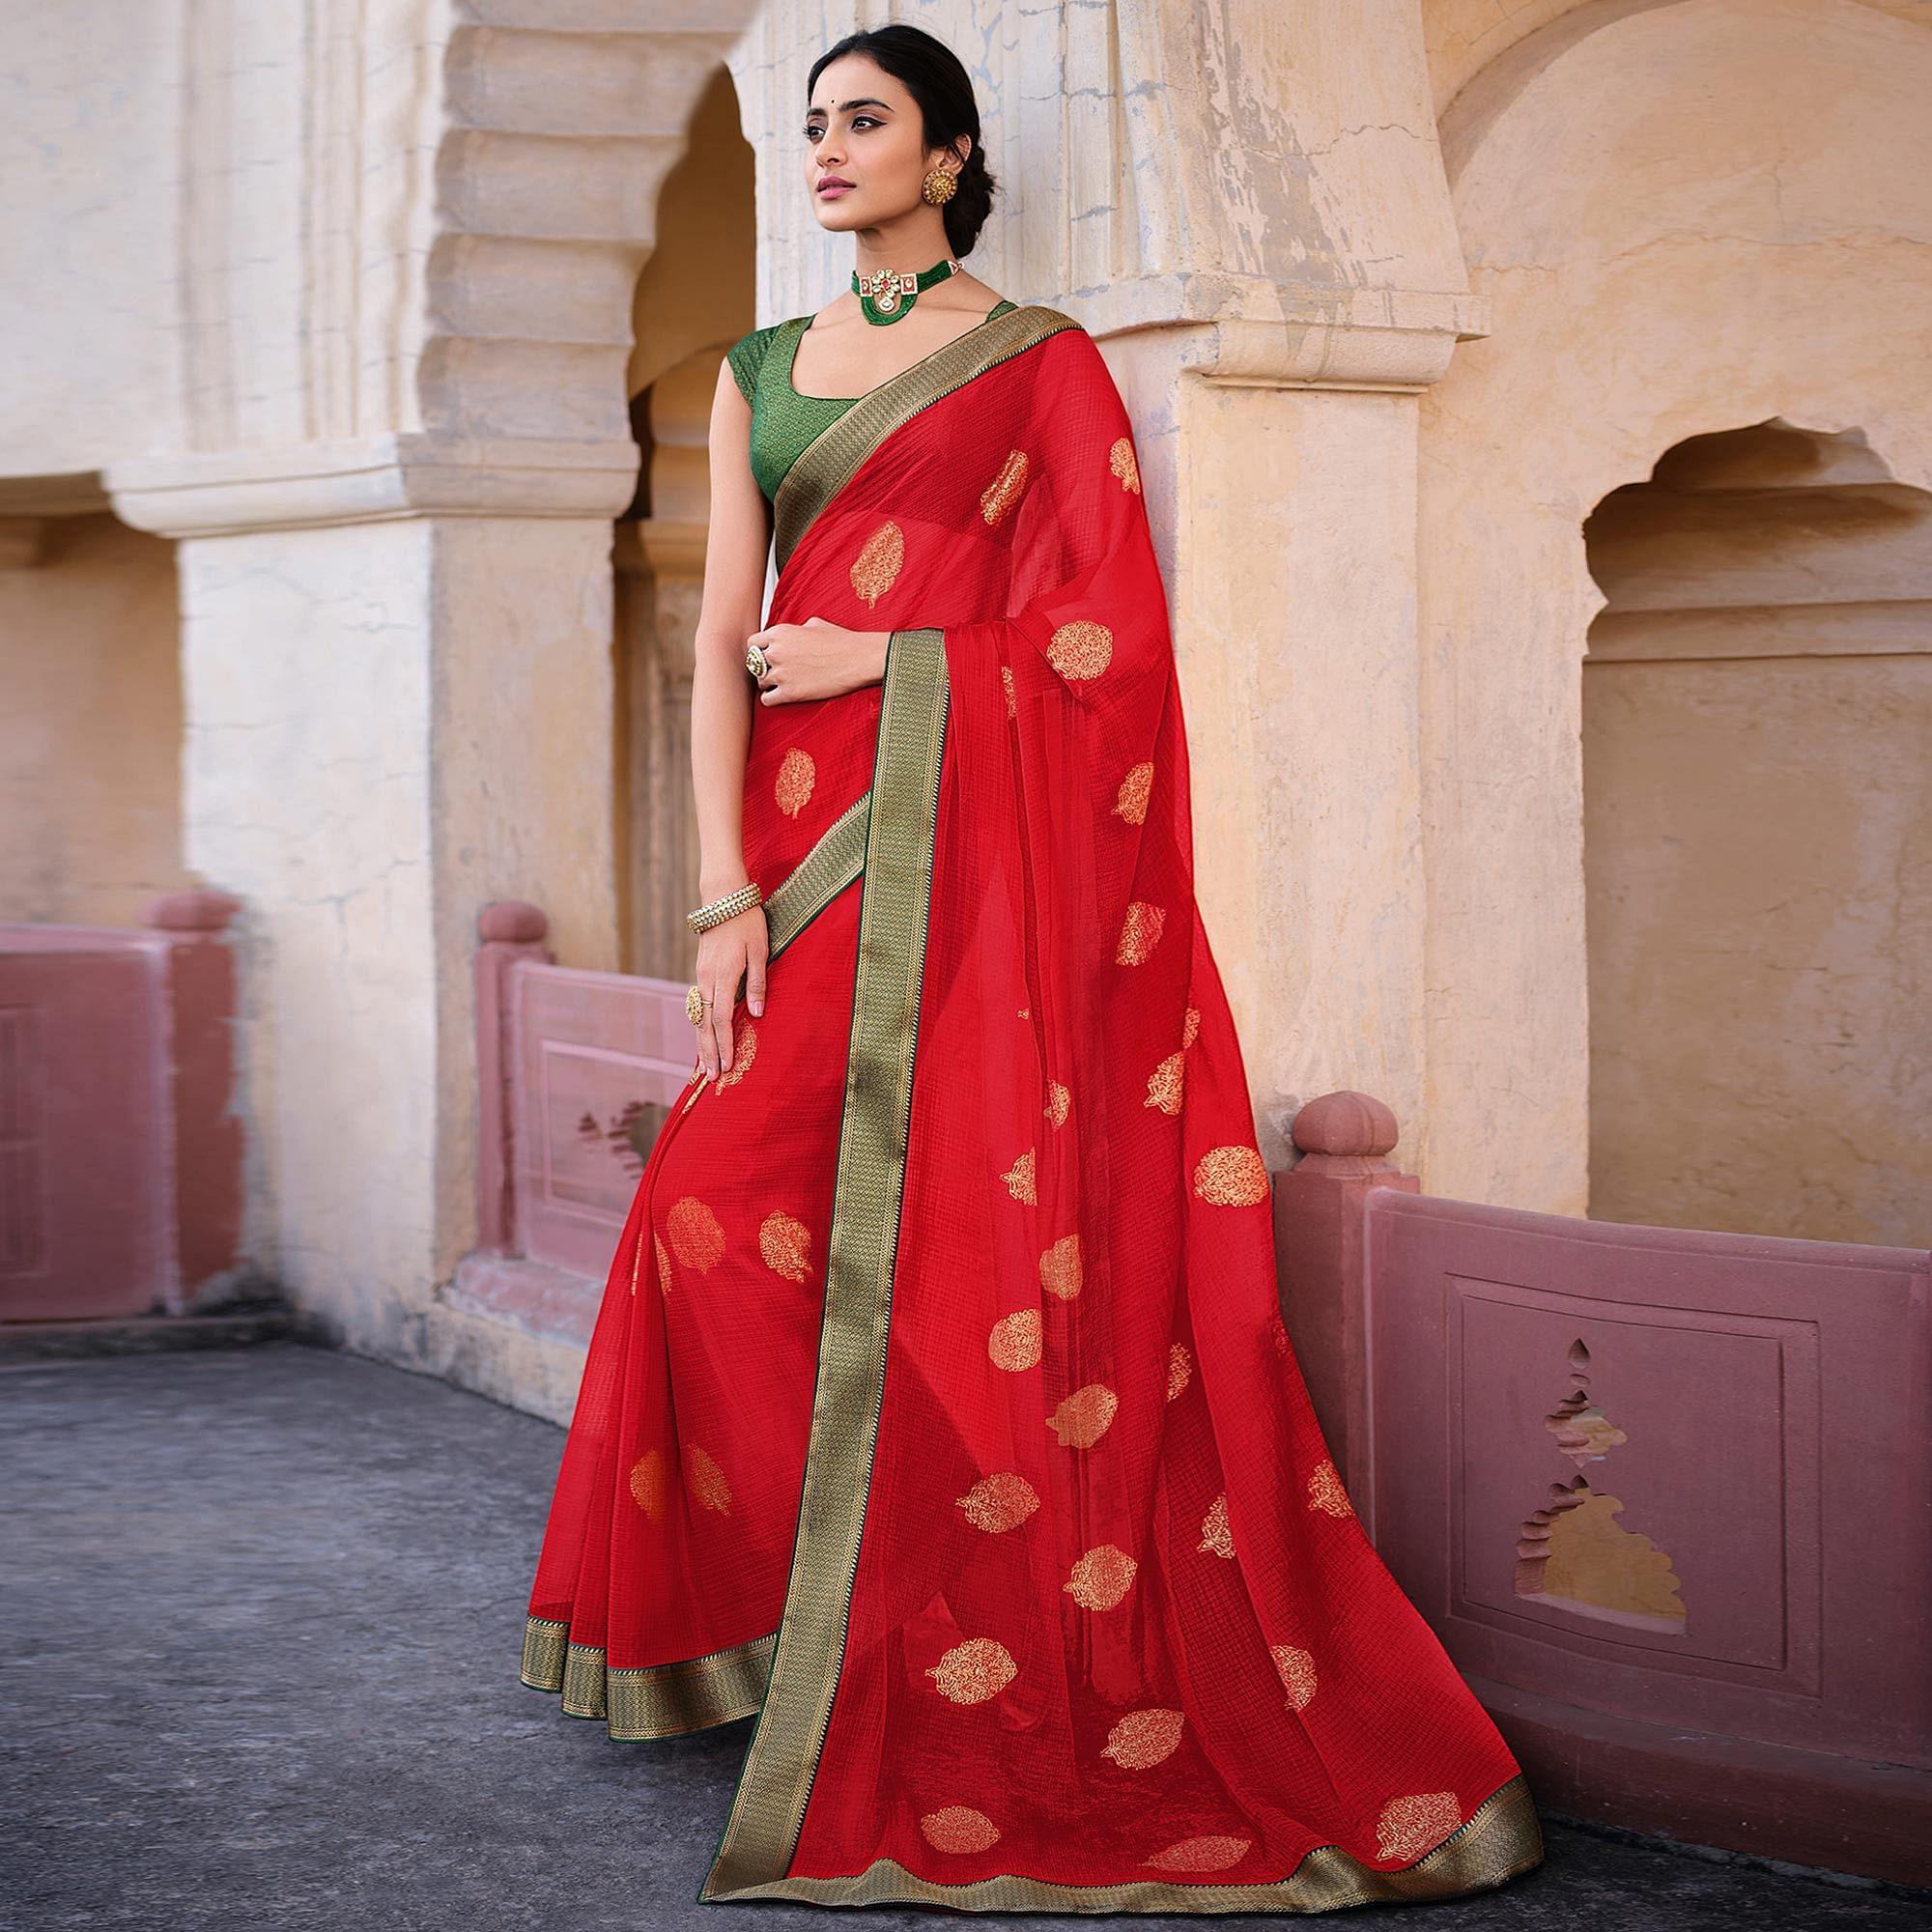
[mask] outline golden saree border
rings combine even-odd
[[[837,817],[777,889],[762,901],[767,917],[768,959],[777,957],[805,928],[864,868],[871,795],[867,790]]]
[[[782,1879],[797,1844],[841,1667],[884,1383],[891,1293],[901,1207],[948,694],[944,633],[936,627],[893,631],[888,643],[868,821],[843,1110],[840,1126],[816,1383],[790,1572],[770,1678],[714,1860],[697,1899],[743,1896]]]
[[[1371,1903],[1411,1903],[1443,1899],[1495,1888],[1542,1861],[1545,1852],[1540,1824],[1523,1776],[1519,1773],[1484,1801],[1459,1830],[1411,1865],[1386,1870],[1365,1865],[1336,1844],[1313,1847],[1287,1879],[1254,1884],[1185,1884],[1151,1879],[1083,1888],[1005,1873],[957,1885],[923,1880],[894,1859],[877,1860],[862,1873],[843,1878],[783,1878],[740,1888],[732,1898],[786,1898],[831,1906],[867,1906],[905,1903],[965,1911],[1016,1911],[1090,1914],[1144,1913],[1177,1915],[1317,1914]]]
[[[570,1642],[566,1622],[527,1617],[520,1680],[530,1689],[561,1693],[562,1711],[573,1717],[604,1719],[611,1736],[617,1741],[639,1741],[684,1734],[753,1714],[762,1699],[778,1633],[699,1657],[647,1667],[610,1669],[605,1649]]]
[[[1082,327],[1075,319],[1043,304],[1024,304],[974,327],[928,356],[867,392],[819,433],[790,464],[774,498],[774,556],[781,573],[812,523],[884,440],[919,413],[992,368],[1064,329]]]
[[[605,1719],[612,1739],[631,1741],[678,1735],[753,1714],[762,1701],[778,1632],[707,1656],[646,1667],[611,1669],[605,1649],[571,1642],[566,1621],[526,1616],[520,1677],[528,1688],[558,1693],[567,1716]],[[763,901],[768,921],[769,957],[776,958],[864,868],[870,792],[861,795],[835,819],[776,891]]]

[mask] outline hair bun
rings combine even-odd
[[[981,148],[977,140],[956,180],[955,193],[944,204],[943,214],[950,250],[954,257],[963,257],[970,252],[991,210],[997,182],[986,165]]]

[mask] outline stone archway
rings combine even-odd
[[[1932,493],[1899,484],[1860,432],[1819,433],[1776,418],[1688,439],[1663,453],[1647,478],[1609,493],[1583,525],[1592,573],[1607,601],[1591,625],[1583,681],[1584,819],[1591,1025],[1591,1213],[1601,1218],[1873,1243],[1922,1244],[1932,1170],[1921,1125],[1932,1098],[1932,1054],[1925,1042],[1927,938],[1932,938],[1932,784],[1923,750],[1932,740]]]
[[[665,181],[656,213],[657,246],[636,284],[634,347],[627,381],[642,461],[636,498],[618,524],[615,543],[616,837],[621,970],[660,978],[689,979],[696,943],[682,915],[700,898],[689,728],[695,636],[700,610],[709,511],[709,419],[722,358],[733,341],[753,327],[758,228],[753,152],[743,136],[738,94],[727,69],[715,68],[691,123],[688,153]]]
[[[1422,399],[1419,618],[1429,1004],[1424,1166],[1432,1192],[1579,1214],[1590,1202],[1589,986],[1585,921],[1582,679],[1589,627],[1606,601],[1590,577],[1582,526],[1594,505],[1684,440],[1782,416],[1828,433],[1861,428],[1900,484],[1932,489],[1932,346],[1902,323],[1932,298],[1932,128],[1921,107],[1932,81],[1932,34],[1900,15],[1852,0],[1681,0],[1671,5],[1592,4],[1565,11],[1465,78],[1442,114],[1442,140],[1473,287],[1491,299],[1492,327]]]
[[[253,1000],[242,1024],[253,1201],[265,1230],[262,1258],[328,1334],[377,1354],[432,1366],[484,1340],[451,1337],[436,1292],[475,1240],[476,1042],[471,963],[479,909],[501,896],[541,901],[560,955],[605,970],[619,964],[613,812],[612,524],[636,494],[639,454],[629,422],[633,294],[655,244],[658,200],[706,87],[755,9],[732,0],[696,26],[645,0],[612,0],[568,18],[524,0],[497,0],[452,17],[379,8],[358,23],[251,20],[248,61],[200,60],[188,75],[185,283],[222,297],[185,320],[187,388],[180,444],[111,463],[105,480],[125,520],[179,541],[187,716],[184,847],[188,866],[244,900]],[[223,193],[246,160],[249,192]]]

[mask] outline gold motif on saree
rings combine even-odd
[[[1105,1611],[1114,1608],[1125,1598],[1139,1567],[1136,1558],[1111,1544],[1098,1546],[1083,1554],[1072,1566],[1067,1580],[1061,1586],[1085,1609]]]
[[[731,1500],[730,1487],[721,1467],[709,1454],[694,1442],[684,1444],[684,1463],[687,1486],[700,1504],[721,1514],[728,1514]]]
[[[1083,1277],[1078,1233],[1062,1237],[1042,1253],[1037,1264],[1042,1289],[1063,1300],[1070,1300],[1081,1293]]]
[[[1017,715],[1016,695],[1012,670],[1009,665],[1002,664],[999,668],[1009,719],[1015,719]]]
[[[1311,1473],[1307,1482],[1308,1507],[1340,1518],[1353,1515],[1352,1506],[1332,1459],[1323,1459]]]
[[[1181,1107],[1184,1068],[1184,1052],[1177,1051],[1162,1061],[1149,1078],[1146,1106],[1155,1107],[1169,1116],[1178,1116]]]
[[[1001,1837],[998,1830],[986,1815],[971,1806],[949,1805],[922,1816],[919,1822],[923,1835],[939,1851],[952,1853],[979,1853],[990,1848]]]
[[[1030,1483],[1015,1471],[1004,1470],[985,1476],[955,1500],[973,1526],[990,1534],[1003,1533],[1027,1520],[1040,1506],[1040,1498]]]
[[[889,519],[878,526],[867,540],[851,567],[850,580],[858,596],[870,607],[874,607],[895,582],[903,563],[905,552],[903,533],[896,523]]]
[[[632,1467],[629,1478],[629,1487],[634,1500],[652,1522],[663,1520],[666,1496],[666,1462],[661,1452],[654,1448],[647,1451]]]
[[[1116,964],[1136,965],[1144,962],[1151,953],[1162,934],[1166,914],[1165,907],[1136,899],[1128,904],[1117,946]]]
[[[1119,786],[1114,810],[1115,813],[1127,823],[1139,825],[1145,821],[1151,790],[1153,769],[1152,761],[1145,761],[1130,768]]]
[[[1109,451],[1109,467],[1111,472],[1126,491],[1137,495],[1141,494],[1141,483],[1133,445],[1129,438],[1122,436],[1115,440]]]
[[[984,523],[989,526],[996,526],[1008,512],[1025,488],[1029,471],[1029,458],[1019,449],[1009,449],[994,480],[982,494],[980,502]]]
[[[1230,1524],[1226,1495],[1224,1492],[1215,1497],[1202,1522],[1202,1541],[1197,1547],[1197,1552],[1209,1552],[1225,1559],[1233,1559],[1236,1554]]]
[[[1063,1400],[1049,1418],[1047,1426],[1054,1431],[1062,1446],[1086,1448],[1097,1441],[1111,1424],[1118,1407],[1118,1395],[1103,1384],[1092,1383],[1075,1390]]]
[[[1062,1126],[1067,1116],[1070,1103],[1070,1093],[1068,1088],[1060,1082],[1048,1082],[1047,1096],[1042,1112],[1044,1116],[1055,1128]]]
[[[749,1070],[754,1060],[757,1047],[757,1033],[753,1026],[746,1021],[734,1036],[732,1065],[719,1073],[714,1084],[721,1091],[738,1083]]]
[[[1180,1710],[1150,1709],[1128,1714],[1112,1726],[1102,1753],[1123,1769],[1144,1769],[1163,1761],[1179,1747],[1185,1719]]]
[[[925,1674],[935,1679],[937,1690],[952,1702],[964,1705],[977,1704],[995,1696],[1017,1673],[1016,1663],[1005,1646],[988,1636],[969,1639],[944,1653],[936,1665],[926,1667]]]
[[[1174,1341],[1169,1348],[1166,1399],[1171,1402],[1183,1392],[1191,1378],[1193,1358],[1184,1344]]]
[[[815,783],[815,762],[809,753],[797,746],[786,751],[781,764],[774,784],[775,801],[781,812],[789,817],[795,817],[810,798]]]
[[[1287,1694],[1288,1708],[1295,1712],[1305,1708],[1315,1694],[1317,1684],[1313,1656],[1306,1649],[1285,1644],[1270,1645],[1270,1653]]]
[[[1183,1023],[1182,1045],[1183,1049],[1191,1046],[1198,1036],[1200,1026],[1201,1014],[1197,1009],[1190,1007],[1186,1010]]]
[[[989,1333],[987,1348],[989,1356],[997,1368],[1009,1372],[1020,1372],[1036,1366],[1041,1359],[1043,1335],[1041,1312],[1036,1308],[1019,1311],[997,1321]]]
[[[1388,1802],[1378,1820],[1378,1857],[1411,1864],[1462,1827],[1463,1822],[1459,1799],[1453,1791],[1409,1794]]]
[[[810,1232],[806,1224],[781,1210],[773,1210],[761,1223],[759,1234],[760,1254],[766,1264],[784,1279],[797,1283],[807,1282],[810,1272]]]
[[[643,1251],[643,1238],[641,1229],[634,1248],[634,1263],[629,1293],[635,1298],[640,1274],[641,1259]]]
[[[662,1296],[668,1300],[671,1283],[671,1268],[670,1258],[661,1236],[654,1231],[652,1235]]]
[[[674,1203],[665,1218],[668,1238],[679,1263],[707,1273],[723,1256],[725,1243],[722,1225],[710,1208],[696,1197],[687,1196]]]
[[[1023,1203],[1037,1205],[1036,1165],[1036,1150],[1028,1149],[1002,1177],[1012,1198]]]
[[[1202,1835],[1179,1841],[1148,1859],[1145,1862],[1170,1870],[1184,1871],[1217,1871],[1230,1868],[1244,1857],[1252,1842],[1247,1838],[1224,1835]]]
[[[1054,670],[1064,679],[1082,681],[1098,677],[1111,662],[1113,638],[1108,627],[1094,620],[1075,619],[1058,626],[1047,642],[1046,655]]]
[[[1257,1148],[1243,1145],[1228,1145],[1208,1150],[1196,1164],[1193,1177],[1194,1193],[1204,1200],[1216,1205],[1249,1206],[1266,1200],[1269,1190],[1266,1167]]]

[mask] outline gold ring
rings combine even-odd
[[[694,984],[688,990],[685,1006],[687,1016],[694,1025],[701,1024],[706,1010],[707,1001],[697,985]]]
[[[747,652],[746,659],[747,669],[755,677],[761,678],[768,672],[770,666],[760,646],[752,643]]]

